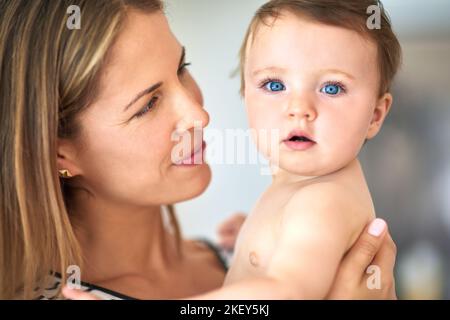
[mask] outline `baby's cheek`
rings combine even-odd
[[[277,120],[279,117],[275,108],[266,104],[256,101],[247,108],[249,124],[251,128],[259,130],[264,130],[279,129],[280,125]]]
[[[282,126],[282,122],[276,108],[272,105],[258,99],[246,98],[247,110],[247,114],[249,126],[251,130],[253,139],[255,142],[259,152],[263,154],[266,158],[271,157],[272,153],[276,152],[277,147],[279,143]]]
[[[340,163],[345,164],[353,160],[358,154],[364,141],[364,130],[362,130],[362,127],[354,127],[348,126],[346,130],[342,130],[340,135],[336,135],[336,139],[334,139],[331,147],[333,154],[332,158],[334,158],[336,162]]]
[[[279,130],[276,128],[272,128],[268,127],[268,122],[264,123],[258,123],[254,125],[256,126],[251,127],[251,134],[254,141],[259,152],[266,158],[271,158],[274,153],[278,152],[279,144]]]

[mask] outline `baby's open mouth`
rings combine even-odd
[[[306,150],[310,148],[316,144],[316,142],[309,137],[306,133],[301,131],[302,130],[295,130],[282,142],[290,149],[296,151],[302,151]]]
[[[312,142],[312,140],[304,136],[294,136],[289,139],[288,140],[288,141],[292,141],[307,142]]]

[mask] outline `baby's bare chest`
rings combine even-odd
[[[279,232],[282,220],[284,205],[284,201],[278,201],[276,198],[268,204],[262,201],[256,205],[241,229],[236,245],[234,256],[229,270],[227,275],[226,282],[229,283],[253,276],[265,274],[276,248],[279,236]]]

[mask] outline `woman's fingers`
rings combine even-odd
[[[234,214],[221,223],[216,231],[220,234],[233,234],[239,231],[240,228],[242,224],[245,220],[246,216],[244,213],[238,213]]]
[[[232,235],[222,235],[219,240],[219,246],[227,250],[232,250],[234,246],[235,241],[235,237]]]
[[[392,274],[394,270],[397,250],[396,246],[389,233],[387,233],[381,246],[379,250],[374,259],[372,264],[378,266],[383,271],[387,273]]]
[[[343,259],[340,265],[333,284],[328,295],[327,299],[396,299],[395,290],[393,272],[393,267],[395,260],[395,255],[392,250],[393,241],[388,235],[386,222],[381,219],[374,219],[362,233],[359,238]],[[374,273],[372,271],[368,273],[368,267],[374,264],[378,264],[382,274],[385,274],[385,280],[381,279],[381,290],[374,290],[373,283],[373,279],[368,277]]]
[[[221,247],[226,250],[232,251],[234,248],[238,233],[239,233],[240,229],[246,218],[246,215],[243,213],[235,213],[230,217],[225,220],[217,229],[218,235],[218,242]]]
[[[90,293],[75,289],[69,288],[68,286],[64,286],[62,289],[62,294],[67,298],[73,300],[101,300],[96,296]]]
[[[381,219],[374,219],[364,231],[345,257],[342,263],[342,266],[347,274],[353,279],[357,275],[361,275],[360,280],[366,273],[366,269],[372,262],[377,253],[382,246],[387,229],[387,225],[385,221]]]
[[[381,288],[389,293],[389,299],[396,299],[394,272],[397,251],[396,246],[389,233],[387,233],[381,246],[379,250],[374,259],[372,264],[379,267],[381,280]]]

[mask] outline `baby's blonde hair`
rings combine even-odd
[[[357,32],[363,36],[376,43],[378,50],[378,59],[380,79],[379,95],[382,95],[390,90],[393,79],[398,70],[401,63],[401,47],[397,38],[392,29],[390,20],[385,11],[380,1],[370,0],[271,0],[259,8],[255,14],[249,26],[240,50],[240,57],[241,95],[244,95],[245,85],[244,70],[248,46],[251,42],[258,27],[262,24],[268,25],[281,16],[283,12],[293,13],[301,18],[305,18],[325,24],[333,26],[343,27]],[[369,17],[366,10],[372,5],[376,5],[380,8],[381,16],[381,28],[372,30],[367,27],[367,20]]]

